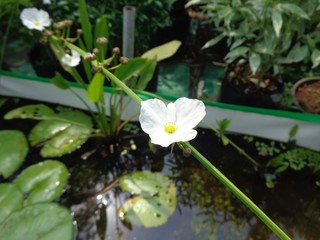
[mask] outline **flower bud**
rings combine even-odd
[[[125,57],[120,57],[119,61],[122,63],[127,63],[129,60],[129,58]]]
[[[92,50],[93,54],[97,55],[99,53],[99,49],[97,48],[95,48]]]
[[[99,44],[104,45],[102,44],[107,44],[108,43],[108,39],[104,37],[101,37],[97,38],[96,42]]]
[[[73,22],[72,20],[64,20],[64,25],[65,27],[69,27],[72,26]]]
[[[93,66],[91,69],[92,72],[95,73],[99,72],[101,68],[96,66]]]
[[[78,35],[81,35],[83,32],[83,30],[81,29],[77,29],[76,31]]]
[[[112,52],[117,55],[120,54],[120,48],[118,47],[116,47],[112,49]]]
[[[91,61],[95,60],[96,58],[95,54],[93,53],[87,52],[85,56],[85,60],[90,62]]]

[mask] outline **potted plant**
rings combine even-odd
[[[307,77],[309,78],[304,78],[298,81],[293,85],[292,90],[292,94],[300,110],[304,112],[311,113],[319,114],[320,112],[320,77]]]
[[[319,4],[313,4],[313,1],[295,1],[289,3],[285,1],[252,1],[248,0],[240,1],[223,0],[219,1],[195,0],[197,1],[190,1],[187,7],[196,4],[202,4],[201,8],[206,14],[207,18],[212,24],[217,36],[206,43],[202,48],[207,48],[213,46],[221,41],[226,41],[228,46],[229,50],[225,57],[227,65],[225,77],[222,83],[221,101],[229,103],[241,104],[255,106],[260,106],[275,107],[274,102],[281,98],[282,83],[283,79],[281,77],[284,73],[286,68],[294,64],[299,64],[298,69],[304,66],[311,66],[315,67],[319,65],[319,59],[320,51],[316,48],[320,40],[316,36],[318,20]],[[236,89],[237,93],[232,93],[226,96],[231,89]],[[268,100],[265,99],[266,94],[270,96]],[[234,96],[239,96],[234,100],[230,98]],[[258,102],[262,99],[262,103]]]

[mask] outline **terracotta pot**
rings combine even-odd
[[[297,105],[300,109],[301,111],[309,113],[320,114],[320,77],[311,77],[307,78],[304,78],[296,82],[292,88],[292,93],[295,99]]]

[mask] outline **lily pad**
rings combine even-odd
[[[23,194],[20,190],[17,185],[10,183],[2,183],[4,184],[0,184],[0,223],[5,219],[13,212],[21,209],[23,205]]]
[[[20,173],[14,181],[25,194],[28,194],[25,204],[32,204],[42,202],[48,202],[53,200],[60,196],[63,190],[66,185],[69,174],[67,169],[64,164],[58,161],[54,160],[47,160],[34,165],[29,167]]]
[[[43,142],[47,142],[46,143],[41,150],[41,155],[44,157],[59,157],[65,154],[70,153],[79,148],[82,144],[86,142],[90,135],[91,134],[92,122],[90,117],[79,111],[71,110],[73,111],[64,111],[60,112],[55,115],[55,119],[45,120],[41,121],[32,129],[28,137],[31,144],[33,146]]]
[[[125,202],[118,212],[118,214],[121,220],[138,226],[151,227],[155,227],[164,224],[173,213],[176,206],[176,187],[170,180],[168,177],[160,173],[154,173],[146,171],[138,172],[123,177],[120,181],[121,188],[131,193],[140,194]]]
[[[23,162],[28,152],[28,144],[26,139],[23,133],[19,131],[15,130],[2,130],[0,133],[0,144],[1,148],[0,155],[0,174],[5,178],[9,177],[13,173],[16,171]]]
[[[39,120],[46,119],[50,118],[55,114],[53,110],[47,106],[42,104],[37,104],[35,105],[29,105],[17,108],[5,114],[4,118],[8,120],[10,119],[19,118],[25,119],[29,118],[30,119],[34,119]]]
[[[20,210],[13,213],[4,221],[0,225],[0,239],[12,240],[23,239],[40,239],[45,240],[60,239],[69,240],[73,239],[73,229],[72,218],[69,210],[55,203],[43,203],[28,206]]]

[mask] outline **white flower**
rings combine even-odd
[[[139,118],[142,130],[148,134],[149,134],[152,143],[166,147],[175,142],[183,142],[191,140],[197,135],[197,131],[194,129],[204,117],[206,113],[205,110],[205,106],[202,101],[195,99],[183,98],[178,99],[173,103],[169,103],[166,107],[165,103],[158,99],[152,99],[141,102],[141,110]]]
[[[26,8],[24,9],[23,9],[20,15],[20,19],[21,19],[23,24],[30,29],[35,29],[41,31],[46,27],[50,26],[51,22],[49,16],[49,14],[45,11],[40,9],[39,11],[37,8]]]
[[[71,56],[70,54],[66,54],[62,57],[61,62],[66,65],[72,67],[74,67],[78,65],[81,59],[80,60],[80,55],[77,51],[73,50],[71,50]]]
[[[43,0],[43,2],[42,0],[43,4],[51,4],[51,0]]]

